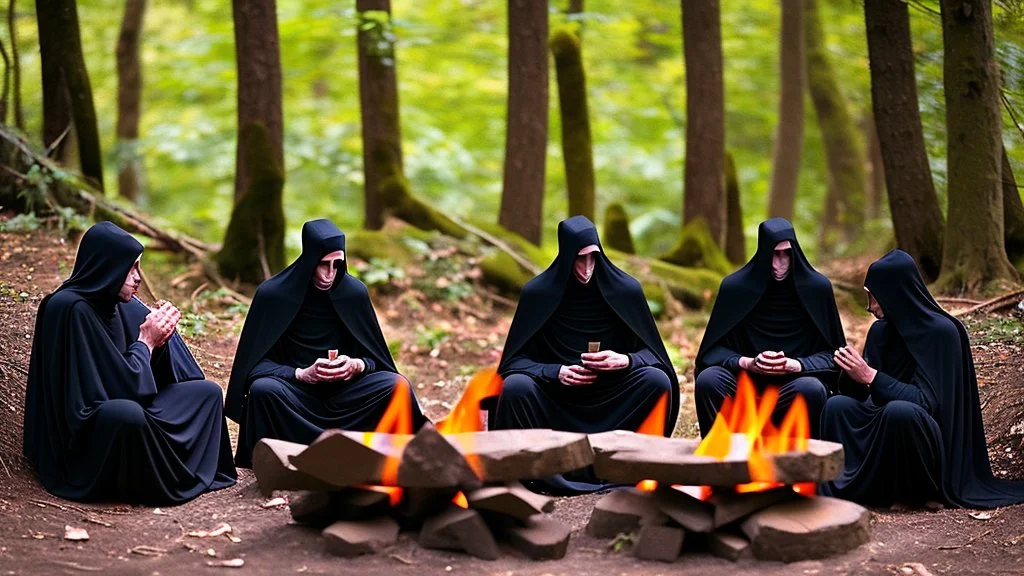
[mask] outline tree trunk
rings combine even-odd
[[[142,77],[141,64],[139,58],[139,46],[147,0],[126,0],[124,14],[116,51],[118,74],[118,108],[117,131],[119,155],[119,195],[132,201],[137,201],[140,197],[142,161],[138,153],[138,146]]]
[[[877,129],[891,216],[897,245],[915,259],[925,279],[930,282],[937,278],[941,266],[944,223],[933,182],[923,134],[914,69],[914,58],[908,9],[906,3],[887,0],[865,0],[865,15],[871,79],[874,125]]]
[[[403,174],[399,105],[390,0],[357,0],[356,6],[360,15],[357,36],[363,147],[364,181],[364,228],[379,230],[384,224],[384,202],[380,191],[389,179]]]
[[[882,211],[882,203],[886,192],[884,162],[882,155],[877,128],[872,114],[868,113],[862,117],[861,127],[867,150],[866,159],[867,187],[866,191],[867,197],[867,218],[873,220],[880,218]]]
[[[555,62],[562,127],[562,146],[568,194],[569,216],[582,215],[595,221],[595,191],[591,133],[590,129],[585,77],[579,40],[576,35],[567,30],[559,30],[551,38],[551,48]]]
[[[1004,229],[1006,250],[1009,258],[1015,264],[1018,269],[1024,268],[1024,204],[1021,199],[1020,188],[1019,190],[1004,146],[1002,150],[1001,175],[1003,195]]]
[[[725,254],[733,264],[742,264],[747,258],[743,225],[743,218],[741,196],[738,179],[733,156],[731,153],[726,153],[726,183],[727,227],[725,246]]]
[[[83,176],[94,184],[99,190],[103,190],[102,157],[92,91],[82,51],[76,4],[74,0],[36,0],[36,7],[39,35],[43,91],[44,146],[50,147],[67,129],[73,120],[77,136],[79,157]]]
[[[509,70],[507,124],[503,186],[499,224],[536,244],[540,244],[545,177],[546,147],[548,125],[548,2],[539,0],[508,0],[509,49],[508,64]]]
[[[775,136],[773,168],[768,211],[769,217],[781,217],[793,221],[804,137],[804,114],[805,54],[803,16],[803,0],[781,0],[780,79],[781,86],[778,123]]]
[[[238,85],[237,96],[238,127],[240,131],[250,124],[258,123],[265,128],[269,141],[271,157],[279,168],[284,172],[283,142],[282,82],[281,78],[280,49],[276,16],[276,0],[232,0]],[[248,161],[240,140],[236,152],[235,202],[237,203],[250,187]]]
[[[10,101],[10,89],[11,61],[6,49],[2,41],[0,41],[0,51],[4,64],[2,86],[2,90],[0,90],[0,124],[7,124],[7,113]]]
[[[8,27],[8,33],[11,45],[12,75],[13,104],[14,120],[15,126],[24,133],[25,125],[21,97],[21,83],[20,78],[21,70],[17,36],[16,15],[16,0],[9,0],[7,17]]]
[[[584,0],[569,0],[567,10],[567,14],[578,14],[584,12]]]
[[[725,138],[723,64],[720,19],[720,0],[683,0],[682,20],[687,99],[683,216],[683,226],[699,218],[705,221],[712,239],[720,248],[723,244],[726,226],[726,210],[724,172]]]
[[[951,293],[980,290],[1007,280],[1016,280],[1018,275],[1009,262],[1005,246],[1001,170],[1001,116],[999,104],[999,75],[994,54],[994,35],[990,0],[941,0],[944,48],[944,79],[948,144],[948,211],[948,225],[946,230],[941,274],[938,283],[940,291]]]
[[[865,180],[864,168],[865,158],[857,127],[849,112],[847,103],[839,87],[836,75],[829,60],[817,0],[805,0],[804,26],[807,55],[807,73],[808,85],[824,144],[829,172],[833,181],[838,222],[824,221],[826,244],[822,247],[825,252],[831,251],[831,239],[836,224],[841,228],[843,238],[847,243],[855,240],[862,231],[865,213],[864,204]]]

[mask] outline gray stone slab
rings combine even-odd
[[[344,557],[351,557],[374,552],[396,542],[399,531],[399,526],[395,520],[385,515],[371,519],[359,521],[339,521],[332,524],[322,531],[325,544],[326,551],[331,554]]]
[[[531,559],[538,560],[559,559],[564,557],[567,551],[570,535],[570,530],[560,522],[540,515],[534,515],[526,520],[523,525],[515,525],[507,527],[503,533],[504,538],[507,543]]]
[[[643,526],[633,550],[634,556],[640,559],[667,562],[674,562],[680,554],[684,540],[685,532],[682,528],[674,526],[653,524],[649,523]]]
[[[607,494],[596,503],[586,528],[588,534],[597,538],[612,538],[621,533],[627,533],[636,530],[646,519],[655,517],[661,513],[656,500],[651,493],[641,492],[632,488],[614,490]]]
[[[848,552],[869,541],[870,537],[870,512],[860,505],[843,500],[819,496],[778,504],[756,512],[742,523],[742,530],[751,541],[753,555],[759,559],[789,562],[827,557]]]

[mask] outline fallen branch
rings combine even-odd
[[[992,533],[994,529],[990,529],[982,533],[971,537],[968,541],[963,544],[959,545],[945,545],[937,547],[937,549],[942,550],[953,550],[969,546],[979,539],[984,537]]]
[[[468,231],[491,245],[501,250],[506,253],[521,266],[535,276],[543,270],[528,259],[524,257],[502,240],[493,235],[482,230],[472,225],[453,218],[457,224],[463,227]]]
[[[0,457],[0,464],[2,464],[5,471],[9,478],[13,478],[13,477],[2,457]]]
[[[1024,290],[1018,290],[1013,292],[999,296],[971,307],[961,312],[957,313],[958,316],[968,316],[980,312],[994,312],[1015,304],[1018,298],[1024,298]]]
[[[961,305],[974,306],[983,303],[982,301],[972,299],[952,297],[944,297],[940,296],[935,298],[936,302],[942,305]]]

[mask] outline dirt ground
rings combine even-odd
[[[29,234],[0,234],[0,574],[186,574],[190,573],[315,574],[357,573],[370,575],[433,574],[671,574],[697,570],[742,574],[952,573],[1024,574],[1024,506],[1009,507],[978,515],[966,510],[918,511],[873,510],[871,542],[844,556],[789,565],[748,560],[734,563],[709,556],[694,539],[685,544],[694,550],[675,564],[636,561],[626,550],[615,551],[583,532],[596,496],[558,499],[554,516],[573,528],[568,556],[559,561],[533,562],[510,550],[500,559],[489,563],[459,554],[420,549],[407,533],[387,552],[355,559],[338,559],[325,554],[316,531],[292,523],[286,507],[264,508],[251,473],[241,469],[237,486],[201,497],[185,505],[160,509],[115,505],[75,504],[51,496],[40,487],[20,457],[24,390],[35,312],[40,299],[68,275],[74,262],[74,242],[64,242],[51,232],[40,231]],[[430,288],[448,284],[415,272],[386,291],[375,290],[374,297],[386,337],[398,346],[397,362],[407,372],[429,417],[445,416],[473,372],[496,362],[513,307],[506,301],[477,289],[454,298],[439,298]],[[1024,395],[1020,394],[1024,365],[1019,359],[1024,343],[1021,321],[1010,314],[969,319],[993,467],[999,476],[1024,479]],[[188,271],[147,255],[142,264],[157,295],[176,301],[187,314],[183,332],[209,378],[226,383],[242,314],[223,295],[203,290],[187,281]],[[692,313],[663,323],[662,328],[684,358],[693,356],[706,315]],[[859,346],[868,325],[867,317],[852,308],[842,313],[850,340]],[[186,536],[193,530],[212,529],[226,521],[239,541]],[[834,263],[833,277],[863,278],[863,262]],[[677,434],[695,436],[692,403],[685,398]],[[88,530],[90,540],[78,543],[63,540],[65,525]],[[692,368],[682,362],[684,395],[692,393]],[[209,567],[207,563],[242,558],[243,568]],[[472,270],[445,271],[472,283]]]

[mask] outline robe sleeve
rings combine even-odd
[[[518,354],[511,359],[508,363],[505,370],[506,374],[518,373],[527,375],[536,380],[543,380],[551,382],[557,381],[561,365],[557,364],[550,364],[537,362],[523,354]]]
[[[365,368],[362,374],[368,374],[377,371],[377,364],[373,359],[368,356],[359,358],[364,362]]]
[[[255,365],[249,374],[249,380],[252,381],[259,378],[268,377],[275,377],[290,382],[295,382],[295,367],[289,367],[278,363],[268,357],[263,359]]]
[[[742,355],[723,344],[720,343],[715,345],[705,352],[703,359],[704,363],[708,366],[718,366],[729,370],[734,373],[739,370],[739,362]]]
[[[70,386],[77,386],[79,390],[68,390],[69,398],[81,397],[86,405],[110,399],[128,399],[147,405],[158,392],[157,384],[151,366],[151,352],[145,344],[137,340],[128,346],[124,352],[119,352],[112,346],[103,346],[104,343],[112,344],[108,335],[93,313],[85,306],[74,306],[71,312],[72,322],[78,327],[80,342],[72,344],[70,355],[75,377],[66,380]],[[112,366],[107,363],[121,364]]]
[[[803,372],[815,372],[836,371],[837,369],[834,360],[832,351],[825,350],[808,356],[795,358],[801,364]]]
[[[657,356],[648,347],[644,347],[635,352],[629,353],[626,355],[629,357],[630,363],[627,369],[633,369],[648,366],[655,366],[661,364],[661,362]]]
[[[873,401],[880,406],[892,401],[899,400],[911,402],[922,407],[930,414],[935,414],[934,410],[939,405],[931,392],[932,387],[926,384],[927,375],[918,367],[915,371],[910,383],[901,382],[879,370],[870,386]]]

